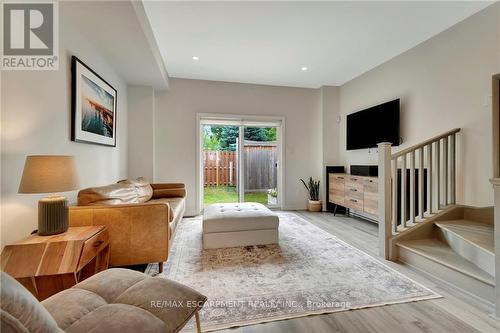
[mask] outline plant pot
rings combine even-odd
[[[309,200],[308,203],[308,211],[313,212],[321,212],[322,210],[322,203],[321,201],[317,201]]]

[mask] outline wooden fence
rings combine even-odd
[[[204,151],[204,186],[236,186],[238,173],[237,170],[237,154],[233,151]]]
[[[245,190],[265,190],[277,187],[277,148],[275,142],[260,142],[246,141],[244,146],[245,162],[244,172],[245,182]],[[204,186],[237,186],[238,182],[238,164],[237,153],[234,151],[204,151]]]

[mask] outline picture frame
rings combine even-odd
[[[117,127],[117,90],[88,66],[75,56],[72,56],[71,66],[72,74],[72,113],[71,140],[77,142],[88,143],[116,147]]]

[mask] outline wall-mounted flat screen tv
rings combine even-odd
[[[352,150],[377,147],[377,144],[383,142],[390,142],[395,146],[399,146],[400,142],[400,100],[396,99],[364,110],[347,115],[346,126],[347,127],[346,150]]]

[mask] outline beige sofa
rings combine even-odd
[[[78,205],[70,208],[69,217],[69,226],[106,225],[110,236],[110,266],[121,266],[158,262],[162,272],[163,262],[167,260],[171,238],[177,225],[181,220],[185,211],[185,200],[186,192],[184,184],[177,183],[169,184],[149,184],[143,177],[135,180],[126,180],[106,186],[89,188],[80,191],[78,195]]]
[[[5,333],[52,332],[85,333],[83,332],[103,333],[115,332],[126,333],[146,332],[155,333],[175,333],[180,331],[194,314],[196,318],[196,331],[201,332],[198,312],[206,301],[206,297],[192,289],[179,283],[163,278],[154,278],[142,273],[125,269],[114,268],[99,273],[70,288],[53,295],[40,303],[30,292],[14,279],[4,272],[0,272],[1,297],[0,308],[0,332]]]

